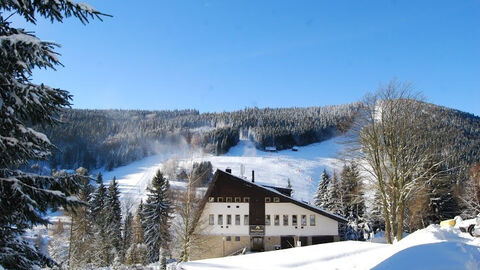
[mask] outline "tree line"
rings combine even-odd
[[[85,168],[80,168],[75,171],[81,186],[75,194],[84,204],[69,210],[64,208],[64,212],[71,220],[65,224],[61,221],[54,224],[48,246],[48,251],[61,269],[77,269],[111,267],[123,267],[143,265],[158,262],[163,270],[166,266],[167,257],[174,258],[179,261],[187,261],[198,243],[196,236],[200,227],[195,219],[199,210],[198,205],[200,201],[198,187],[204,187],[211,179],[213,175],[211,164],[208,162],[194,163],[188,170],[182,169],[180,174],[171,179],[186,181],[187,187],[174,190],[170,188],[169,179],[158,169],[147,189],[146,199],[138,204],[128,200],[121,202],[118,183],[114,177],[107,186],[100,172],[97,176],[94,183]],[[58,245],[62,241],[69,245]],[[182,172],[187,175],[184,180]],[[58,174],[66,172],[55,172]]]
[[[198,147],[209,153],[220,155],[225,153],[242,138],[251,139],[260,150],[267,146],[275,146],[279,149],[319,142],[346,131],[353,120],[357,108],[356,104],[334,106],[299,108],[284,108],[270,109],[248,108],[240,111],[216,113],[200,113],[194,110],[154,111],[132,110],[89,110],[67,109],[61,110],[57,116],[63,124],[40,128],[58,148],[49,159],[48,166],[55,169],[84,167],[90,169],[105,167],[109,170],[156,153],[162,144],[179,145],[186,143],[192,147]]]

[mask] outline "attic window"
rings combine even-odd
[[[237,203],[241,202],[241,197],[235,197],[235,202]]]
[[[243,200],[245,203],[248,203],[250,199],[249,197],[244,197]]]
[[[217,202],[223,202],[223,197],[217,197]]]
[[[209,197],[208,201],[210,202],[214,202],[215,200],[215,198],[213,197]]]
[[[280,202],[280,198],[278,197],[274,197],[273,199],[275,203],[276,203]]]
[[[226,202],[232,202],[232,197],[226,197]]]
[[[270,203],[271,202],[271,198],[269,197],[265,197],[265,203]]]

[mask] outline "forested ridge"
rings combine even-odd
[[[274,146],[278,149],[286,149],[296,145],[300,146],[322,141],[347,131],[354,119],[360,105],[354,103],[345,105],[299,108],[250,108],[232,112],[210,113],[200,113],[196,110],[150,111],[146,110],[102,110],[64,109],[59,116],[61,124],[43,130],[57,148],[49,162],[52,168],[76,168],[82,166],[89,169],[105,167],[111,169],[156,153],[156,145],[160,143],[173,145],[187,143],[209,153],[220,155],[225,153],[242,138],[247,138],[253,141],[260,150],[268,146]],[[431,126],[425,128],[435,132],[450,134],[437,143],[448,157],[447,167],[457,172],[480,160],[480,117],[453,109],[425,103],[425,109],[432,117]]]
[[[140,110],[98,110],[66,109],[59,114],[60,124],[43,130],[58,148],[50,160],[51,168],[75,168],[80,166],[90,169],[105,167],[111,169],[156,153],[156,145],[164,143],[173,145],[185,142],[206,152],[219,155],[227,152],[229,148],[237,144],[240,138],[248,138],[256,143],[257,147],[261,149],[267,146],[275,146],[279,149],[285,149],[297,145],[306,145],[324,140],[346,131],[351,123],[358,109],[358,103],[334,106],[298,108],[249,108],[233,112],[211,113],[200,113],[196,110],[152,111]]]

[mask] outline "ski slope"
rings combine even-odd
[[[207,269],[211,270],[224,269],[252,270],[259,269],[287,269],[291,270],[300,269],[404,269],[412,270],[417,269],[466,269],[471,270],[480,269],[480,239],[475,239],[469,235],[453,228],[441,228],[437,225],[431,225],[426,228],[411,234],[402,240],[392,245],[366,242],[347,241],[287,249],[283,250],[196,261],[181,264],[177,269],[194,270],[202,270]]]
[[[179,161],[179,165],[188,168],[195,162],[210,161],[215,169],[225,170],[227,167],[232,169],[232,174],[241,176],[241,166],[244,166],[245,175],[249,180],[254,169],[256,182],[271,185],[286,186],[289,178],[294,192],[293,197],[300,200],[310,201],[324,169],[330,172],[341,169],[342,165],[337,158],[337,154],[342,148],[343,137],[339,136],[323,142],[302,147],[298,147],[298,151],[286,150],[275,152],[266,152],[256,149],[250,141],[242,140],[225,155],[217,156],[195,152],[185,146],[179,149],[171,147],[162,154],[154,155],[110,171],[102,171],[104,181],[108,182],[115,176],[118,181],[123,200],[129,200],[135,203],[145,196],[145,190],[158,169],[161,169],[167,160],[174,157]],[[171,181],[171,187],[177,187],[185,184],[181,182]]]

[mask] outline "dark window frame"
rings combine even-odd
[[[241,216],[238,214],[236,214],[235,217],[235,225],[240,225],[241,223]]]
[[[301,215],[301,226],[307,226],[307,215]]]
[[[226,225],[232,225],[232,215],[231,214],[227,214],[226,217]]]
[[[289,215],[283,215],[283,226],[288,226],[289,224]]]
[[[223,225],[223,214],[218,214],[217,217],[217,225]]]
[[[214,214],[210,214],[209,217],[209,225],[215,225],[214,218],[215,220],[214,216],[216,216]]]

